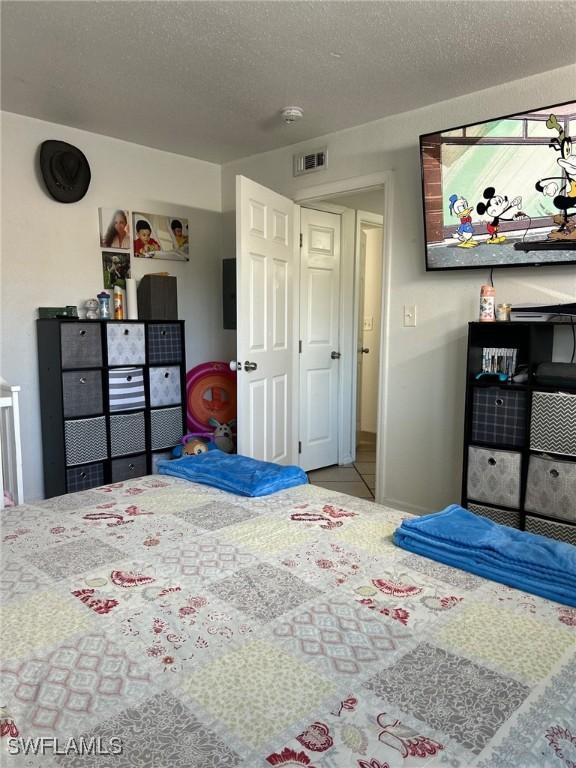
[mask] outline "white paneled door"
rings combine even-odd
[[[302,208],[301,213],[302,244],[300,266],[300,336],[301,344],[300,365],[300,437],[301,445],[300,466],[307,471],[338,463],[338,389],[340,357],[339,341],[341,217],[336,214]]]
[[[292,422],[294,403],[293,381],[295,340],[293,329],[293,291],[297,265],[296,250],[294,246],[294,219],[296,206],[292,201],[242,176],[237,176],[236,201],[237,285],[237,348],[238,416],[237,421],[238,453],[282,464],[297,463],[296,442]]]

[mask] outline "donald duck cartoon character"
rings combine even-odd
[[[468,203],[466,199],[453,193],[449,198],[451,215],[457,216],[460,221],[460,225],[456,231],[456,235],[460,242],[457,247],[466,248],[476,247],[478,244],[473,240],[474,230],[472,224],[472,219],[470,215],[473,209]]]

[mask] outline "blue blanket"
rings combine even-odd
[[[393,536],[394,542],[404,549],[481,576],[576,608],[576,546],[497,524],[488,519],[474,514],[457,505],[451,505],[441,512],[413,519],[404,520]]]
[[[166,460],[158,462],[159,473],[211,486],[240,495],[253,497],[268,495],[280,490],[308,483],[307,474],[298,466],[281,466],[273,463],[261,461],[239,455],[231,455],[216,449],[196,456],[189,456],[176,460]]]

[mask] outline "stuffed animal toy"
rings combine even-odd
[[[199,455],[215,447],[213,444],[209,444],[204,440],[198,438],[192,434],[186,434],[181,440],[181,444],[177,446],[173,449],[172,454],[175,458],[180,458],[187,455]]]
[[[215,427],[213,438],[216,447],[220,450],[227,453],[235,453],[235,444],[232,436],[233,434],[232,429],[236,424],[236,420],[233,419],[226,423],[221,423],[216,419],[211,417],[207,420],[210,425]]]

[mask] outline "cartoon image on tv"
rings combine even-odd
[[[473,239],[474,231],[470,214],[473,210],[473,207],[470,207],[466,199],[455,194],[450,196],[450,210],[453,215],[459,218],[460,224],[455,234],[459,241],[458,246],[464,248],[476,247],[479,244]]]
[[[421,149],[427,264],[429,269],[477,266],[500,266],[533,263],[576,262],[576,156],[571,137],[576,135],[576,101],[565,104],[515,115],[478,124],[421,136]]]

